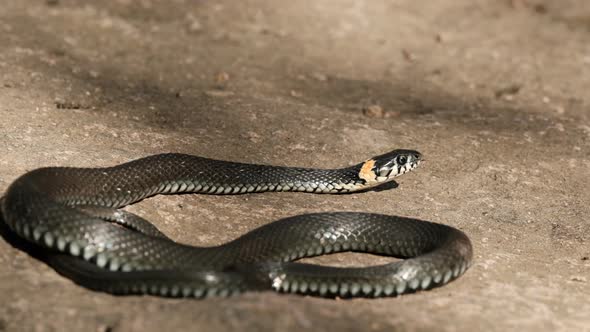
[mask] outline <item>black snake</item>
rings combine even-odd
[[[283,219],[258,228],[233,241],[216,247],[200,248],[177,243],[167,237],[149,222],[120,208],[157,194],[195,193],[228,194],[273,191],[295,191],[321,193],[339,193],[357,191],[381,184],[416,167],[421,161],[420,153],[410,150],[394,150],[354,166],[337,169],[318,169],[257,165],[215,160],[183,154],[163,154],[151,156],[108,168],[79,168],[53,167],[36,169],[21,176],[11,184],[1,201],[1,210],[4,221],[13,232],[46,253],[48,263],[59,272],[85,287],[117,294],[148,294],[176,297],[196,297],[229,295],[251,290],[271,290],[334,297],[375,296],[391,296],[442,285],[464,273],[471,263],[473,246],[463,232],[448,226],[414,219],[376,214],[348,212],[307,214]],[[361,268],[345,268],[314,265],[292,262],[297,259],[342,251],[366,252],[406,259],[388,264]]]

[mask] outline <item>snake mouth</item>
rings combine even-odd
[[[418,167],[418,166],[420,162],[419,160],[415,162],[414,162],[404,165],[398,165],[397,167],[389,169],[383,176],[375,176],[375,181],[378,183],[384,183],[390,181],[391,181],[396,177],[400,176],[413,170]]]
[[[404,165],[398,165],[397,168],[397,174],[392,175],[392,177],[396,177],[404,174],[408,172],[412,171],[418,167],[423,160],[419,157],[408,163]]]
[[[404,174],[408,172],[412,171],[417,168],[420,162],[420,160],[416,160],[418,161],[411,163],[408,165],[406,165],[398,166],[398,170],[397,174],[392,177],[396,177]]]

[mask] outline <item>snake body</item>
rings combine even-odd
[[[381,184],[416,167],[420,163],[421,155],[413,150],[395,150],[353,166],[337,169],[316,169],[247,164],[216,160],[182,154],[160,154],[105,168],[82,168],[52,167],[36,169],[20,177],[11,184],[1,201],[1,210],[4,221],[13,232],[46,253],[47,262],[63,275],[88,288],[116,294],[147,294],[176,297],[222,296],[253,290],[273,289],[278,291],[334,297],[373,296],[391,296],[442,285],[464,273],[472,259],[472,244],[463,232],[448,226],[404,217],[352,212],[320,213],[295,216],[267,224],[223,245],[204,248],[177,243],[164,235],[151,223],[120,208],[157,194],[195,193],[228,194],[273,191],[294,191],[324,193],[353,192]],[[314,265],[292,262],[297,259],[342,251],[366,252],[406,259],[388,264],[362,268],[344,268]]]

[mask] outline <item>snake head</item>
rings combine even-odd
[[[359,173],[359,177],[368,183],[375,184],[383,183],[389,181],[395,177],[403,174],[416,168],[422,159],[421,155],[418,151],[398,149],[372,158],[363,163]]]

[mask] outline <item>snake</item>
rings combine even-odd
[[[441,286],[460,276],[470,267],[473,255],[471,242],[465,233],[447,225],[407,217],[365,212],[321,212],[292,216],[266,224],[224,244],[207,247],[197,247],[174,241],[145,219],[122,208],[157,194],[199,193],[204,194],[240,194],[280,191],[336,194],[368,191],[416,168],[423,159],[418,151],[397,149],[353,165],[335,169],[279,166],[219,160],[179,153],[156,154],[109,167],[95,168],[65,167],[43,167],[25,173],[11,183],[0,201],[2,219],[12,234],[42,252],[48,265],[77,284],[92,290],[119,295],[151,295],[167,297],[195,297],[228,296],[251,291],[270,291],[336,298],[395,296]],[[399,258],[387,264],[358,267],[341,267],[297,262],[302,258],[347,251],[368,253]]]

